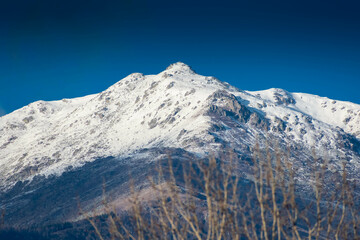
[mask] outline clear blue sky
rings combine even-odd
[[[100,92],[132,72],[142,72],[146,74],[158,73],[172,63],[179,61],[185,62],[200,74],[214,76],[243,90],[259,90],[275,87],[294,92],[306,92],[340,100],[351,101],[360,104],[360,1],[306,0],[299,1],[289,0],[284,1],[236,0],[208,1],[184,0],[180,1],[134,0],[78,0],[13,0],[0,2],[0,110],[7,113],[37,100],[53,100],[76,97]]]

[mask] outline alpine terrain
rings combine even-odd
[[[157,164],[170,156],[175,161],[201,159],[218,155],[225,149],[231,149],[239,160],[238,172],[246,178],[255,143],[265,146],[271,138],[272,148],[290,149],[290,159],[297,168],[297,179],[305,185],[309,171],[308,162],[313,159],[314,151],[319,157],[328,159],[330,171],[341,171],[343,161],[347,163],[348,174],[353,181],[360,181],[360,105],[348,102],[339,101],[304,93],[291,93],[281,89],[271,89],[260,91],[245,91],[234,87],[213,77],[199,75],[185,64],[180,62],[171,65],[164,71],[156,75],[131,74],[100,93],[78,98],[55,101],[37,101],[0,118],[0,208],[5,209],[5,224],[10,226],[27,227],[77,221],[83,219],[78,215],[79,203],[84,211],[101,213],[103,184],[115,205],[120,209],[126,209],[125,199],[129,192],[129,179],[133,178],[137,189],[147,189],[147,177],[155,172]]]

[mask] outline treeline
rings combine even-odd
[[[231,152],[218,158],[213,157],[205,161],[183,162],[173,162],[170,158],[167,164],[159,164],[158,173],[149,179],[149,187],[152,193],[152,198],[143,194],[144,190],[133,186],[129,200],[131,207],[127,212],[119,212],[112,204],[111,199],[107,199],[105,193],[103,202],[107,216],[107,229],[97,223],[95,218],[84,212],[84,215],[93,227],[99,239],[175,239],[179,240],[192,239],[232,239],[279,239],[360,239],[360,210],[359,186],[348,175],[346,161],[339,160],[342,166],[337,172],[333,170],[326,159],[318,157],[314,153],[313,157],[306,167],[307,171],[296,166],[288,153],[268,148],[262,150],[258,145],[254,147],[253,159],[248,161],[249,171],[239,171],[239,164],[243,164],[245,160],[235,159]]]
[[[336,171],[326,158],[317,157],[315,153],[308,162],[299,165],[300,160],[291,158],[289,152],[269,148],[261,149],[257,144],[253,150],[253,159],[239,159],[233,152],[226,152],[220,156],[202,160],[186,161],[167,159],[159,162],[156,173],[149,177],[146,185],[138,186],[130,184],[130,194],[125,200],[128,204],[126,209],[118,209],[112,198],[106,194],[106,181],[104,185],[103,205],[104,215],[95,216],[78,206],[84,220],[73,223],[66,223],[24,230],[18,229],[0,229],[0,239],[37,239],[41,240],[66,239],[101,239],[140,239],[172,239],[176,240],[195,239],[199,240],[228,239],[263,239],[267,240],[294,239],[298,240],[303,239],[360,239],[360,194],[358,179],[350,177],[347,162],[339,159],[340,167]]]

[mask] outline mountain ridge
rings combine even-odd
[[[283,151],[288,153],[288,158],[296,172],[296,179],[302,187],[297,191],[305,191],[310,188],[308,182],[315,159],[326,159],[330,172],[341,172],[345,161],[349,178],[357,182],[360,178],[360,152],[359,129],[360,105],[327,99],[308,94],[293,93],[280,89],[272,89],[260,91],[245,91],[234,87],[213,77],[199,75],[184,63],[175,63],[157,75],[131,74],[100,93],[78,98],[55,101],[37,101],[0,118],[0,206],[6,209],[5,217],[9,226],[25,227],[78,221],[78,203],[87,212],[101,214],[102,205],[103,184],[114,203],[120,204],[129,197],[129,179],[133,178],[136,188],[147,190],[150,186],[146,179],[155,174],[159,164],[167,164],[169,158],[177,164],[203,160],[212,156],[219,159],[229,150],[236,161],[236,171],[242,178],[245,185],[251,178],[251,163],[257,143],[264,152],[267,145],[270,152]]]
[[[266,131],[273,132],[285,139],[291,139],[310,146],[325,145],[335,149],[337,134],[348,134],[360,140],[360,105],[319,97],[315,95],[299,93],[291,93],[281,89],[272,89],[261,91],[248,91],[240,90],[213,77],[202,76],[197,74],[186,64],[178,62],[156,75],[131,74],[100,93],[78,98],[47,102],[37,101],[0,118],[0,146],[1,186],[12,185],[18,181],[30,180],[37,175],[60,175],[70,167],[80,167],[87,162],[103,157],[130,155],[136,150],[143,148],[162,147],[182,148],[202,156],[219,148],[226,141],[231,142],[240,134],[238,130],[231,132],[236,128],[252,132],[243,139],[247,145],[254,144],[257,135],[264,135]],[[218,116],[229,114],[235,121],[253,124],[257,123],[262,129],[245,127],[238,124],[229,126],[224,122],[214,124],[214,114]],[[216,133],[210,132],[215,124],[219,128]],[[221,130],[221,128],[231,128],[228,132]]]

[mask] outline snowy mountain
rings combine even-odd
[[[253,145],[270,137],[278,142],[280,147],[290,147],[295,155],[310,159],[313,147],[320,154],[327,154],[334,170],[341,169],[340,158],[350,163],[350,173],[359,178],[360,158],[360,105],[339,101],[304,93],[291,93],[281,89],[272,89],[261,91],[243,91],[211,77],[198,75],[190,67],[183,63],[176,63],[171,65],[164,71],[156,75],[131,74],[100,93],[79,98],[47,102],[37,101],[0,118],[0,188],[3,192],[3,205],[8,207],[18,204],[9,214],[17,225],[28,224],[25,217],[16,217],[20,210],[40,193],[52,196],[59,189],[67,182],[69,188],[76,188],[71,179],[78,178],[85,182],[101,185],[98,175],[113,168],[112,174],[122,178],[120,185],[128,180],[122,175],[117,173],[114,169],[133,168],[141,175],[146,169],[147,164],[153,164],[170,149],[174,157],[194,157],[201,158],[225,148],[232,148],[242,158],[249,158]],[[55,215],[62,211],[61,220],[69,220],[77,218],[66,210],[72,203],[44,214],[41,223],[53,222]],[[97,194],[86,197],[85,202],[100,198]],[[120,189],[113,180],[113,191]],[[298,163],[305,175],[307,168]],[[58,203],[65,200],[56,199],[52,201]]]

